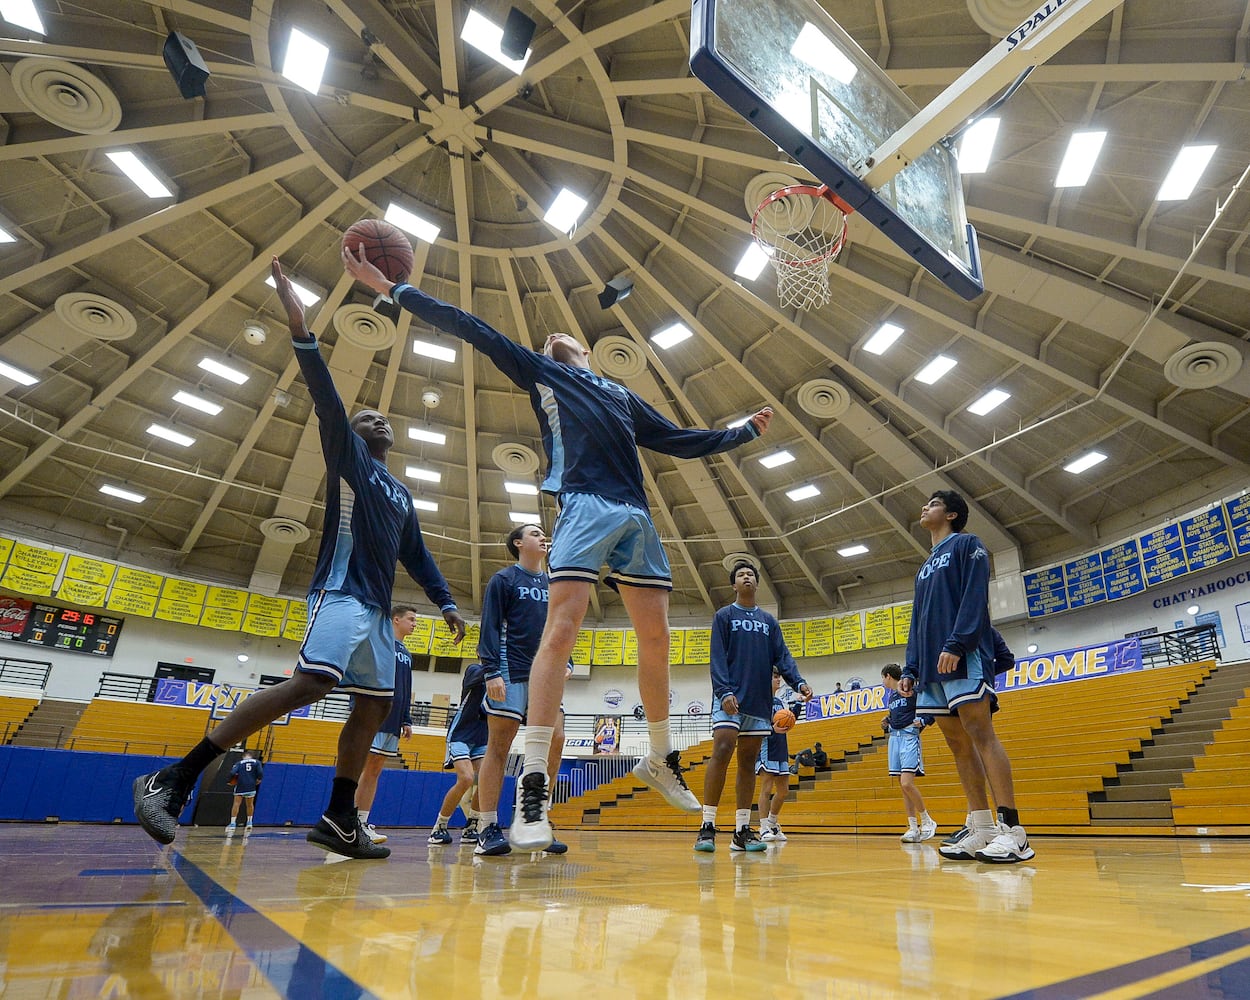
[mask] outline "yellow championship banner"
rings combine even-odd
[[[204,603],[207,591],[207,585],[191,581],[174,578],[166,578],[161,593],[161,602],[170,601],[181,602],[202,607]]]
[[[669,661],[670,665],[678,665],[684,663],[685,641],[685,629],[672,629],[670,632],[670,640]]]
[[[35,596],[51,596],[55,578],[55,573],[44,573],[33,571],[11,563],[0,578],[0,587],[24,594]]]
[[[308,608],[307,601],[303,600],[291,600],[288,604],[286,617],[288,621],[292,620],[306,622],[307,618]]]
[[[119,567],[113,582],[113,589],[155,598],[159,595],[164,578],[157,574],[125,567]]]
[[[906,645],[909,637],[913,607],[911,603],[900,605],[892,607],[893,617],[894,639],[895,645]]]
[[[477,659],[477,653],[480,636],[480,622],[471,622],[467,624],[465,638],[457,649],[461,659]],[[445,621],[441,621],[436,624],[436,630],[447,631],[448,628]]]
[[[856,613],[836,618],[833,624],[834,650],[838,653],[855,651],[863,648],[863,630],[860,614]]]
[[[250,593],[246,613],[250,615],[257,615],[276,619],[280,622],[285,616],[289,602],[285,599]]]
[[[102,585],[106,588],[113,580],[118,568],[115,564],[99,560],[90,559],[72,554],[67,560],[64,575],[66,579],[92,584]]]
[[[105,606],[108,610],[126,614],[144,617],[151,617],[155,611],[157,602],[156,595],[123,589],[115,582],[109,595]],[[128,571],[124,568],[119,568],[118,579]]]
[[[301,619],[288,616],[282,630],[282,637],[290,641],[302,643],[307,629],[307,618]]]
[[[710,665],[711,653],[711,628],[686,630],[685,651],[685,657],[684,662],[688,665]]]
[[[598,666],[622,665],[623,659],[624,631],[615,629],[607,630],[595,630],[594,637],[592,659],[592,664]]]
[[[90,583],[68,578],[68,575],[57,590],[56,597],[71,604],[89,607],[104,607],[108,588],[105,584]]]
[[[436,622],[434,619],[426,617],[418,617],[413,631],[403,640],[406,647],[410,652],[416,655],[425,655],[429,653],[432,637]],[[292,618],[288,617],[288,625]]]
[[[636,632],[632,629],[627,629],[624,634],[623,657],[623,662],[625,665],[638,666],[638,641]]]
[[[460,658],[460,648],[453,643],[453,635],[442,620],[435,622],[431,646],[431,655],[438,657]]]
[[[157,619],[191,625],[199,624],[202,610],[202,605],[174,599],[161,598],[158,602],[154,617]]]
[[[594,634],[593,630],[587,629],[579,629],[571,656],[572,660],[578,664],[591,664]]]
[[[13,540],[5,537],[0,537],[0,567],[6,564],[10,556],[15,543]]]
[[[803,655],[808,657],[829,655],[834,652],[833,633],[833,618],[818,618],[803,622]]]
[[[199,622],[201,626],[223,631],[239,631],[242,625],[243,611],[227,608],[209,606],[204,609]]]
[[[803,657],[803,623],[799,621],[782,621],[780,626],[783,639],[792,656],[797,657]]]
[[[16,567],[55,577],[60,570],[67,556],[63,553],[17,542],[10,553],[9,562],[10,567]]]
[[[235,589],[216,587],[209,587],[205,601],[206,606],[212,608],[226,609],[239,612],[243,612],[246,608],[249,592]]]
[[[277,637],[281,634],[282,618],[248,611],[244,616],[241,631],[247,634],[265,637]]]
[[[894,636],[893,613],[891,608],[887,607],[870,610],[865,613],[865,647],[870,648],[888,647],[894,645]]]

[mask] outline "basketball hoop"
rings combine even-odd
[[[762,201],[752,218],[752,236],[769,257],[777,274],[779,299],[782,306],[806,310],[823,306],[830,298],[829,265],[837,259],[845,245],[847,236],[847,217],[853,210],[825,186],[793,185],[775,190]]]

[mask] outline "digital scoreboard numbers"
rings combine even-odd
[[[23,642],[69,651],[109,657],[113,656],[123,622],[120,618],[104,616],[91,612],[36,603],[32,606],[26,629],[22,637]]]

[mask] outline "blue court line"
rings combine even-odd
[[[178,852],[172,851],[174,868],[208,911],[226,930],[240,948],[279,994],[288,1000],[381,1000],[377,996],[225,888]]]
[[[39,910],[52,910],[61,909],[76,910],[98,908],[116,909],[125,908],[159,908],[182,907],[188,904],[184,901],[139,901],[133,902],[55,903],[41,904],[27,908]]]
[[[145,876],[168,875],[168,870],[164,868],[119,868],[115,869],[89,869],[83,870],[78,873],[80,877],[107,876]]]
[[[1069,1000],[1132,985],[1158,975],[1182,969],[1186,966],[1214,958],[1250,944],[1250,929],[1243,929],[1181,947],[1142,959],[1057,983],[1005,996],[998,1000]],[[1219,983],[1225,974],[1235,975],[1240,982],[1250,979],[1250,961],[1237,961],[1224,968],[1159,991],[1149,996],[1219,1000],[1234,996],[1246,996],[1250,994],[1225,992]]]

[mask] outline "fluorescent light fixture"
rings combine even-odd
[[[531,512],[515,511],[509,511],[508,517],[510,521],[515,524],[539,524],[539,515]]]
[[[566,188],[562,188],[543,217],[546,222],[556,229],[567,234],[572,231],[588,204],[585,199]]]
[[[328,47],[296,28],[292,28],[289,38],[281,74],[287,79],[313,94],[318,94],[328,57]]]
[[[158,424],[152,424],[147,429],[147,433],[184,447],[188,447],[195,443],[196,439]]]
[[[813,24],[807,21],[790,49],[792,55],[816,69],[831,76],[843,84],[849,84],[857,74],[858,69],[836,44],[831,40]]]
[[[40,379],[20,369],[1,361],[0,362],[0,377],[6,378],[19,384],[25,386],[35,385]]]
[[[759,459],[760,464],[767,468],[771,469],[795,461],[795,456],[787,450],[780,450],[764,456]]]
[[[440,228],[411,212],[392,202],[386,211],[383,219],[417,238],[427,243],[433,244],[439,235]]]
[[[505,481],[504,486],[505,491],[513,494],[535,496],[539,493],[538,487],[532,484],[509,481]]]
[[[654,334],[650,339],[656,346],[662,349],[669,349],[693,336],[692,331],[680,322],[676,322]]]
[[[968,407],[968,411],[976,415],[984,416],[992,411],[1008,399],[1011,398],[1011,394],[1003,390],[995,388],[987,392]]]
[[[1081,473],[1103,462],[1109,456],[1095,450],[1087,453],[1064,466],[1064,471],[1075,474]]]
[[[1189,198],[1209,163],[1218,146],[1212,145],[1185,145],[1179,152],[1156,197],[1156,201],[1175,201]]]
[[[243,385],[250,377],[245,373],[210,358],[203,358],[197,366],[210,373],[225,379],[237,385]]]
[[[415,466],[407,466],[405,470],[405,475],[412,479],[436,483],[441,482],[441,473],[436,471]]]
[[[17,237],[12,234],[2,227],[0,227],[0,244],[7,243],[13,243],[17,242]]]
[[[751,414],[736,419],[730,422],[726,425],[727,429],[735,429],[743,426],[750,421],[753,414]]]
[[[1192,616],[1198,614],[1200,610],[1200,605],[1196,604],[1192,604],[1186,607],[1186,613]]]
[[[437,445],[445,445],[447,437],[445,433],[422,428],[409,427],[407,436],[411,439]]]
[[[146,500],[146,496],[108,484],[104,484],[99,487],[99,492],[103,493],[107,495],[134,503],[141,503]]]
[[[957,162],[960,175],[982,173],[987,170],[1000,125],[1000,119],[996,117],[987,117],[978,121],[964,132],[958,146]]]
[[[317,303],[320,299],[320,295],[312,290],[302,285],[298,282],[286,275],[297,297],[306,309]],[[272,275],[266,279],[265,284],[276,289],[276,284]]]
[[[1055,181],[1056,188],[1083,186],[1087,183],[1107,135],[1106,131],[1075,132],[1071,138]]]
[[[503,29],[475,10],[470,8],[460,35],[461,39],[502,65],[518,74],[522,72],[533,49],[527,49],[525,57],[519,60],[510,59],[502,51]]]
[[[733,273],[738,276],[750,281],[757,279],[771,259],[767,252],[756,242],[752,240],[736,266]]]
[[[46,32],[33,0],[0,0],[0,16],[7,22],[42,35]]]
[[[1026,647],[1026,651],[1030,654],[1035,654],[1038,650],[1039,646],[1035,643],[1031,643]]]
[[[875,355],[881,355],[898,340],[904,331],[902,327],[890,322],[884,322],[863,346],[863,350]]]
[[[437,512],[439,508],[438,503],[422,499],[413,498],[413,505],[414,509],[430,512]]]
[[[786,492],[786,496],[791,500],[797,502],[820,495],[820,491],[818,487],[812,484],[808,484]]]
[[[173,197],[173,192],[157,177],[155,173],[132,152],[127,149],[105,153],[107,157],[145,194],[151,199]]]
[[[455,349],[429,341],[415,338],[412,343],[414,353],[431,359],[449,362],[453,362],[457,359]]]
[[[845,548],[838,549],[837,552],[840,556],[849,557],[869,553],[868,546],[861,544],[856,544]]]
[[[944,355],[938,355],[915,374],[916,381],[926,384],[933,384],[945,375],[956,366],[957,360]]]
[[[180,389],[172,397],[174,401],[210,415],[216,415],[222,412],[223,406],[207,400],[200,396]]]

